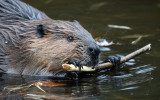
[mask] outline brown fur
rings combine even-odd
[[[63,71],[61,65],[68,62],[68,60],[73,59],[81,61],[83,65],[91,65],[96,66],[91,63],[91,57],[87,53],[87,47],[96,45],[94,40],[88,31],[85,30],[79,23],[75,22],[64,21],[58,20],[53,20],[51,19],[43,13],[32,7],[18,0],[1,0],[0,3],[0,65],[5,65],[12,66],[8,69],[8,73],[11,73],[27,75],[51,75]],[[36,35],[36,27],[41,24],[45,26],[45,34],[43,38],[38,38]],[[69,36],[74,36],[74,42],[68,42],[66,38]],[[97,60],[98,63],[98,59]]]

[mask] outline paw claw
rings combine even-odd
[[[104,61],[107,62],[111,62],[113,64],[113,68],[115,68],[119,66],[120,64],[121,57],[116,55],[114,56],[110,56],[107,58],[108,59]]]

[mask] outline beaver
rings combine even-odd
[[[37,9],[32,7],[29,5],[19,0],[1,0],[0,3],[0,67],[1,70],[7,73],[11,73],[25,75],[34,75],[51,76],[57,73],[65,72],[62,68],[62,64],[66,63],[73,64],[79,66],[85,65],[94,67],[98,64],[99,60],[100,49],[93,38],[91,34],[85,29],[81,26],[79,22],[75,20],[73,22],[61,20],[54,20],[50,18],[45,14]]]

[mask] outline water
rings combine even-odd
[[[3,100],[15,100],[28,99],[26,100],[35,99],[59,99],[57,100],[69,99],[104,100],[108,99],[109,100],[159,100],[160,84],[159,72],[160,68],[159,69],[160,61],[159,63],[160,56],[159,47],[160,41],[160,1],[158,0],[113,0],[67,0],[63,1],[59,0],[22,0],[46,13],[48,16],[54,19],[68,20],[72,21],[76,19],[92,34],[94,38],[103,38],[113,42],[121,45],[113,45],[103,49],[101,56],[102,61],[106,56],[118,54],[124,56],[137,49],[149,43],[153,44],[152,45],[152,49],[148,52],[135,58],[124,64],[124,67],[117,70],[107,72],[105,71],[95,75],[84,77],[77,81],[73,81],[59,80],[58,82],[65,84],[65,86],[51,87],[41,87],[48,93],[44,93],[40,90],[35,87],[31,87],[27,92],[7,93],[2,92],[3,87],[23,84],[34,80],[33,78],[19,77],[11,75],[12,76],[4,75],[2,73],[0,80],[0,98]],[[110,27],[107,25],[114,26],[112,25],[125,26],[132,29]],[[136,40],[140,36],[143,38],[134,45],[131,45],[131,42]],[[46,80],[52,80],[50,79],[43,79]]]

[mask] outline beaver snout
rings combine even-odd
[[[89,46],[87,50],[88,55],[92,58],[91,59],[92,65],[96,65],[98,62],[100,51],[100,49],[98,45],[96,44]]]
[[[80,66],[80,70],[82,66],[85,65],[94,67],[98,64],[99,60],[100,49],[98,45],[97,44],[93,44],[87,47],[87,55],[89,56],[89,59],[86,64],[84,61],[86,61],[88,58],[85,59],[85,57],[83,60],[79,60],[71,59],[66,63],[71,64],[78,66],[79,68]]]
[[[98,46],[94,47],[89,47],[87,51],[88,53],[92,58],[97,59],[100,53],[100,50]]]

